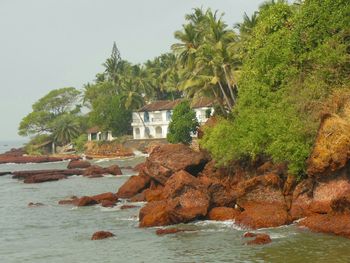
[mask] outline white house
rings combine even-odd
[[[87,130],[88,137],[88,141],[111,141],[114,139],[111,131],[102,131],[97,127],[93,127]]]
[[[168,128],[171,118],[174,107],[180,103],[181,99],[171,101],[168,100],[164,101],[156,101],[146,105],[137,111],[133,113],[132,128],[133,126],[133,139],[138,139],[166,138],[168,132]],[[212,101],[204,98],[202,98],[191,104],[191,108],[195,110],[197,119],[200,124],[205,123],[210,115],[212,115],[213,111]]]

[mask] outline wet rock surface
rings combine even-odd
[[[92,235],[91,240],[100,240],[116,236],[112,233],[107,231],[99,231],[97,232],[96,232]]]

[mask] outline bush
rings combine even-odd
[[[75,139],[73,140],[73,144],[76,151],[79,152],[84,152],[85,148],[85,145],[88,139],[87,135],[85,134],[83,134],[81,135]]]
[[[195,111],[191,109],[188,101],[183,101],[176,106],[173,113],[171,123],[170,121],[167,139],[170,143],[179,143],[190,144],[192,140],[191,134],[196,132],[199,125],[198,120],[197,122]]]

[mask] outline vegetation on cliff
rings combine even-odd
[[[327,100],[336,91],[346,92],[350,89],[349,82],[349,27],[350,23],[349,16],[350,6],[348,2],[343,0],[329,1],[308,0],[300,4],[290,5],[285,1],[272,2],[262,7],[248,23],[250,28],[244,23],[240,25],[240,55],[243,64],[238,83],[238,100],[229,119],[222,120],[216,127],[207,130],[202,145],[210,151],[215,159],[221,163],[227,163],[235,159],[265,157],[270,157],[277,162],[288,162],[290,173],[299,174],[304,172],[307,158],[310,153],[320,119]],[[252,25],[251,20],[255,21]]]

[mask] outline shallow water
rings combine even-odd
[[[125,176],[119,177],[109,177],[90,179],[77,176],[64,180],[39,184],[24,184],[7,176],[0,177],[0,262],[137,262],[182,262],[333,262],[350,262],[350,240],[329,235],[317,234],[292,226],[258,230],[271,235],[272,243],[264,246],[246,246],[242,234],[246,231],[230,222],[224,222],[202,221],[180,226],[194,231],[162,236],[155,235],[156,228],[139,229],[137,219],[139,209],[120,210],[119,207],[111,208],[104,208],[99,206],[74,208],[70,206],[58,206],[57,201],[73,195],[91,195],[109,191],[117,192],[118,187],[133,173],[124,169]],[[64,168],[68,162],[59,162],[47,164],[30,164],[20,165],[10,164],[0,165],[0,171],[38,169]],[[116,163],[122,166],[134,165],[143,160],[143,156],[135,159],[103,161],[98,164],[104,166]],[[89,240],[93,233],[99,230],[112,231],[117,236],[110,239],[96,241]],[[28,202],[41,202],[45,206],[37,207],[28,207]]]

